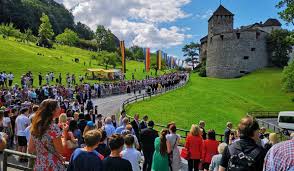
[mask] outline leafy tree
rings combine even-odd
[[[115,38],[115,37],[110,30],[106,30],[104,26],[102,25],[98,25],[96,30],[95,37],[96,40],[98,45],[98,50],[100,51],[104,50],[110,52],[115,52],[117,49]]]
[[[92,51],[98,51],[98,45],[96,41],[95,40],[91,40],[79,39],[79,41],[78,41],[76,46],[80,48]]]
[[[60,34],[57,36],[56,37],[56,41],[61,44],[66,44],[64,45],[72,46],[76,45],[76,44],[79,40],[79,38],[77,34],[76,32],[75,34],[75,32],[71,30],[66,28],[64,32],[65,33]]]
[[[185,57],[186,57],[186,62],[191,62],[193,66],[193,71],[195,66],[195,64],[198,60],[200,47],[200,44],[198,43],[191,42],[190,44],[186,44],[182,49],[183,52]]]
[[[271,63],[275,66],[279,67],[283,67],[287,65],[289,60],[289,54],[292,51],[293,39],[290,32],[286,30],[274,30],[270,35],[267,40],[268,44],[268,48],[271,53]]]
[[[0,26],[0,34],[2,34],[4,38],[9,38],[7,37],[13,36],[15,37],[19,35],[17,35],[19,32],[20,31],[15,28],[13,23],[6,24],[2,23]]]
[[[283,72],[282,87],[284,91],[290,92],[294,92],[294,61],[292,61],[289,65],[284,68]]]
[[[87,40],[91,40],[94,39],[95,35],[93,31],[86,25],[80,22],[79,21],[75,27],[75,30],[77,33],[79,37],[79,38]]]
[[[133,52],[133,59],[136,60],[144,60],[144,57],[143,48],[142,48],[138,46],[133,46],[129,49]]]
[[[294,24],[294,1],[292,0],[281,0],[276,6],[277,8],[282,9],[283,9],[282,11],[278,13],[282,19],[288,23],[290,23]]]
[[[52,47],[52,43],[51,40],[54,34],[51,23],[50,22],[49,17],[45,14],[43,13],[41,18],[40,19],[42,23],[41,24],[39,28],[39,40],[38,45],[41,46],[49,48]]]
[[[111,65],[112,65],[114,69],[116,66],[117,61],[118,57],[117,53],[111,52],[112,53],[105,51],[100,51],[99,53],[98,51],[97,58],[95,58],[100,60],[100,62],[99,63],[105,66],[105,69],[108,69],[108,66]]]
[[[23,32],[30,27],[34,35],[38,35],[38,29],[40,24],[40,20],[39,20],[42,15],[42,13],[46,13],[49,17],[52,24],[52,27],[55,33],[59,34],[63,32],[65,28],[74,29],[75,24],[73,19],[73,15],[63,5],[58,3],[53,0],[0,0],[0,23],[5,22],[3,23],[8,23],[13,22],[17,28]]]

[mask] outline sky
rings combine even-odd
[[[65,7],[72,10],[76,22],[79,21],[88,25],[91,29],[95,30],[97,25],[103,25],[108,28],[121,40],[125,40],[127,46],[137,45],[143,47],[149,47],[153,51],[162,50],[172,56],[179,58],[183,58],[182,47],[186,44],[192,42],[197,42],[207,34],[208,24],[208,19],[220,4],[220,0],[55,0],[56,2],[64,4]],[[278,12],[281,10],[274,7],[279,0],[222,0],[221,4],[234,14],[234,28],[262,21],[263,23],[269,18],[278,18],[285,28],[292,29],[292,26],[287,26],[279,17]]]

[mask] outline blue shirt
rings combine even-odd
[[[105,132],[106,130],[107,137],[109,137],[114,134],[115,134],[116,131],[114,126],[111,124],[107,124],[104,126]]]
[[[117,134],[121,134],[124,129],[125,131],[125,125],[123,125],[121,126],[117,128],[116,127],[115,133]]]
[[[96,151],[88,152],[81,149],[83,148],[77,148],[73,153],[70,160],[69,166],[67,170],[68,171],[103,171],[103,165],[101,160],[98,155],[100,154]]]

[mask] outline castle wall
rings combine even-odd
[[[202,62],[207,58],[207,41],[203,43],[201,43],[200,48],[199,61]]]
[[[209,38],[215,34],[217,34],[219,33],[233,31],[233,16],[214,16],[209,20],[208,27],[208,38]]]
[[[244,31],[240,32],[239,40],[236,32],[224,33],[212,36],[209,41],[207,45],[207,57],[206,68],[207,76],[211,77],[224,78],[232,78],[239,77],[245,74],[253,71],[257,69],[263,68],[268,65],[268,54],[266,44],[266,37],[268,34],[264,32],[257,32],[252,30],[250,31]]]

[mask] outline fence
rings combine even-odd
[[[3,158],[3,171],[7,171],[9,167],[10,168],[21,170],[28,171],[33,171],[33,165],[36,158],[36,156],[34,155],[29,154],[7,149],[6,148],[3,152],[4,157]],[[11,155],[27,158],[29,161],[28,166],[25,166],[18,164],[8,162],[8,156]],[[69,163],[67,162],[65,162],[65,166],[68,166]]]
[[[247,114],[256,118],[274,118],[278,117],[279,111],[251,111],[247,113]]]
[[[280,141],[288,140],[290,137],[287,135],[285,135],[284,129],[279,127],[278,126],[271,123],[269,123],[260,119],[257,119],[258,123],[259,123],[260,127],[264,127],[271,130],[276,133],[277,133]]]

